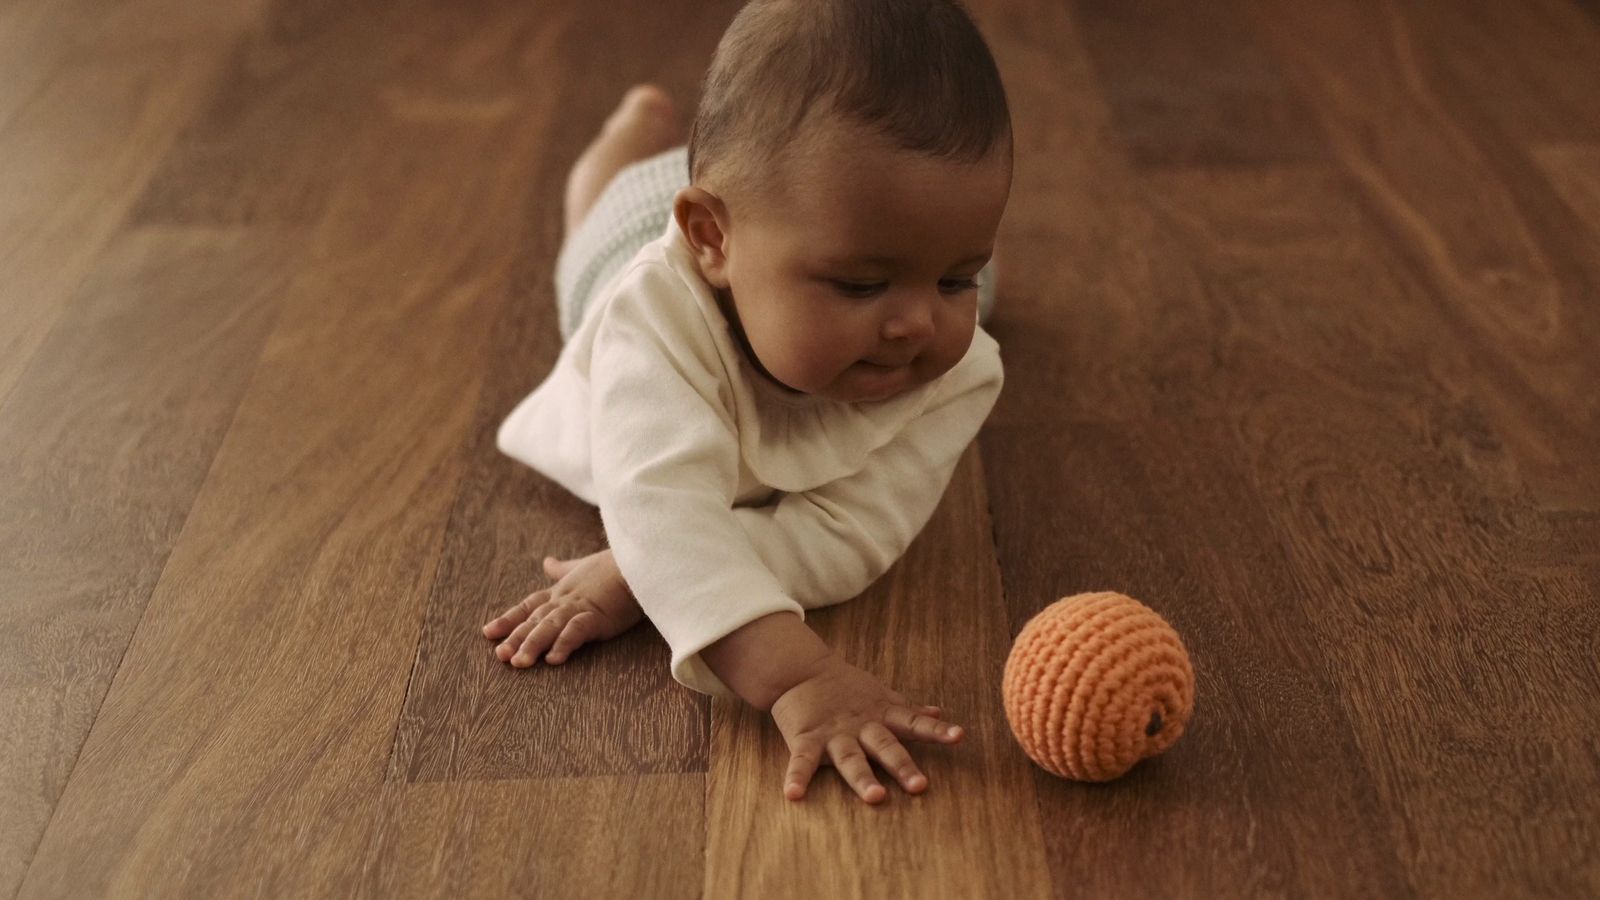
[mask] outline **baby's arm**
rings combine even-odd
[[[784,634],[794,642],[777,648],[760,641],[765,651],[739,655],[738,672],[722,667],[736,683],[727,685],[702,657],[701,651],[739,629],[774,613],[786,613],[799,624],[805,612],[765,566],[733,513],[739,458],[732,411],[720,400],[722,369],[714,341],[697,311],[670,304],[674,273],[660,265],[641,264],[623,274],[597,328],[591,368],[591,442],[596,499],[617,566],[642,608],[671,646],[673,677],[693,690],[760,703],[760,686],[771,679],[757,671],[762,661],[788,649],[820,654],[826,647],[812,633],[810,642],[790,628]]]
[[[779,697],[814,673],[831,654],[831,649],[798,615],[790,612],[777,612],[762,617],[744,625],[703,649],[700,655],[706,664],[734,693],[759,710],[769,711]]]
[[[672,647],[672,677],[694,690],[742,699],[771,714],[791,751],[784,797],[797,801],[826,753],[865,802],[878,802],[885,795],[865,759],[868,752],[892,770],[909,792],[921,791],[927,784],[899,740],[960,740],[959,730],[939,726],[936,707],[917,705],[866,670],[849,664],[804,625],[804,608],[787,593],[756,552],[732,508],[739,472],[739,448],[731,411],[722,400],[722,365],[707,325],[687,319],[669,303],[672,272],[642,264],[627,272],[599,315],[592,339],[590,440],[596,495],[618,569],[642,608]]]
[[[940,395],[892,441],[872,453],[862,471],[808,491],[783,495],[775,504],[735,509],[735,515],[758,555],[790,596],[809,609],[842,602],[860,594],[901,557],[931,517],[947,487],[960,456],[988,414],[1002,386],[1003,376],[996,348],[979,343],[962,363],[948,373]],[[974,341],[992,343],[992,338],[979,331]]]

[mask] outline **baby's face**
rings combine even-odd
[[[866,130],[843,124],[820,128],[807,137],[805,148],[785,163],[783,183],[767,202],[749,202],[734,214],[724,240],[726,293],[757,367],[788,389],[850,402],[881,400],[938,378],[964,357],[973,336],[978,311],[974,278],[990,257],[1009,192],[1011,169],[1004,146],[976,165],[944,161],[899,149]]]

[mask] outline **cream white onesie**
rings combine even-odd
[[[700,277],[675,219],[662,235],[644,247],[596,297],[547,378],[515,407],[497,431],[497,447],[597,507],[619,569],[644,611],[671,648],[671,673],[676,681],[702,693],[737,698],[699,657],[702,649],[751,621],[784,609],[798,613],[855,598],[888,569],[931,518],[960,456],[989,414],[1003,383],[999,345],[979,326],[963,359],[939,379],[883,401],[852,404],[809,395],[791,396],[759,374],[746,360],[708,285]]]

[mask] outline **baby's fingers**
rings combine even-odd
[[[513,659],[513,654],[520,655],[519,651],[529,639],[531,632],[544,623],[544,618],[536,615],[530,617],[516,627],[507,638],[495,648],[495,655],[504,662]]]
[[[525,620],[549,598],[549,590],[542,590],[524,598],[497,617],[484,625],[482,631],[487,638],[495,639],[504,637],[516,626]]]
[[[887,791],[874,776],[870,762],[857,739],[847,734],[837,734],[829,741],[828,746],[834,767],[844,779],[866,803],[876,804],[887,798]]]
[[[792,754],[790,763],[785,778],[784,794],[786,799],[799,800],[805,795],[805,791],[821,761],[821,748],[813,745],[807,745]]]
[[[897,737],[904,739],[950,743],[959,741],[964,733],[960,727],[940,720],[937,716],[913,711],[908,707],[891,707],[884,717],[884,722]]]
[[[871,755],[881,763],[885,770],[891,773],[908,793],[918,793],[927,788],[928,780],[920,771],[905,748],[891,732],[879,722],[868,722],[862,729],[862,743]]]
[[[552,648],[546,657],[547,662],[558,665],[573,651],[595,636],[595,624],[598,614],[591,611],[584,611],[572,617],[561,631]]]

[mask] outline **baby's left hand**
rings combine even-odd
[[[585,642],[611,639],[625,632],[645,617],[616,564],[609,548],[581,559],[562,561],[548,556],[544,561],[545,572],[558,583],[529,595],[481,629],[488,639],[505,638],[495,649],[496,657],[517,667],[532,666],[534,659],[554,644],[545,661],[557,665]]]

